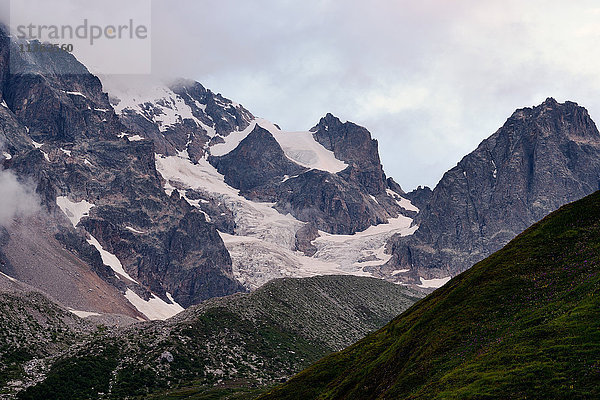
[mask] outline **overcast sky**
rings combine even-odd
[[[571,100],[587,107],[593,117],[600,117],[600,102],[597,93],[600,88],[600,3],[593,1],[502,1],[300,0],[214,0],[152,0],[152,68],[155,74],[189,77],[242,104],[256,115],[277,122],[284,130],[307,130],[328,112],[367,127],[378,141],[385,170],[408,191],[418,185],[434,186],[445,171],[453,166],[482,140],[497,130],[516,108],[536,105],[551,95],[560,101]],[[119,9],[104,8],[107,13],[118,13]]]

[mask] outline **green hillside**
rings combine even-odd
[[[380,330],[346,349],[323,359],[296,376],[287,383],[263,395],[260,399],[580,399],[600,399],[600,191],[581,200],[563,207],[517,237],[504,248],[476,265],[409,309]]]

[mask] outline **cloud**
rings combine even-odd
[[[551,95],[561,101],[573,100],[587,107],[593,117],[600,117],[600,74],[600,53],[596,50],[600,35],[600,8],[595,1],[532,0],[526,2],[514,0],[465,1],[425,0],[417,2],[405,0],[342,1],[324,0],[257,0],[250,2],[236,1],[179,0],[176,8],[170,0],[153,0],[152,5],[152,70],[156,76],[181,76],[194,79],[244,105],[256,115],[267,118],[290,130],[309,129],[327,112],[367,127],[379,141],[384,168],[407,190],[420,184],[434,185],[444,172],[500,127],[516,108],[535,105]],[[106,14],[118,12],[107,6]]]
[[[40,204],[39,199],[32,184],[25,184],[20,182],[12,171],[7,170],[3,170],[0,164],[0,226],[8,227],[12,222],[14,218],[25,217],[35,214],[40,210]],[[2,150],[4,147],[0,138],[0,163],[3,159]]]
[[[390,0],[362,1],[305,1],[201,2],[183,1],[184,7],[173,8],[167,0],[155,0],[153,7],[153,38],[154,70],[158,73],[169,73],[191,77],[243,104],[256,114],[272,120],[289,130],[308,129],[327,111],[366,126],[380,142],[383,163],[387,172],[408,189],[420,184],[434,185],[444,172],[500,127],[516,108],[535,105],[551,95],[562,101],[573,100],[587,106],[592,115],[600,114],[600,100],[596,95],[600,87],[600,54],[596,50],[600,29],[597,23],[600,8],[592,0],[573,3],[535,0],[527,2],[513,0],[448,2],[443,0],[428,0],[420,2]]]

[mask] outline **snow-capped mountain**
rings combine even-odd
[[[286,132],[273,123],[254,116],[240,105],[204,89],[199,83],[180,80],[171,85],[159,86],[150,85],[124,91],[123,84],[113,90],[114,82],[107,80],[106,88],[121,118],[138,140],[143,135],[156,143],[156,167],[165,181],[164,190],[170,196],[179,196],[202,212],[217,228],[232,258],[234,275],[247,289],[254,289],[276,277],[302,277],[326,274],[371,275],[365,268],[383,264],[391,257],[385,253],[385,243],[393,234],[408,235],[416,229],[412,219],[418,210],[405,198],[399,186],[385,176],[381,168],[376,144],[367,130],[350,123],[343,123],[329,113],[312,131]],[[349,145],[355,146],[354,153],[346,151]],[[375,179],[365,176],[367,171],[374,173]],[[229,121],[227,125],[218,125],[219,121]],[[370,182],[371,187],[364,186],[362,182]]]
[[[28,200],[39,205],[35,212],[25,213],[21,204],[8,204],[0,229],[0,253],[1,271],[12,279],[43,291],[67,307],[77,311],[120,314],[136,318],[164,318],[203,300],[244,290],[233,275],[230,256],[214,224],[207,222],[204,215],[179,197],[165,195],[162,178],[155,168],[155,145],[152,141],[136,140],[113,109],[99,79],[91,74],[69,53],[21,55],[18,51],[10,52],[10,47],[15,45],[4,32],[0,32],[0,141],[2,148],[0,163],[2,174],[11,183],[1,188],[3,198]],[[9,55],[12,66],[23,73],[11,74],[9,70]]]

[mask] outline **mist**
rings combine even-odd
[[[3,169],[2,164],[5,157],[3,154],[3,144],[0,139],[0,226],[6,227],[10,226],[14,219],[33,215],[41,210],[39,198],[32,183],[22,183],[12,171]]]

